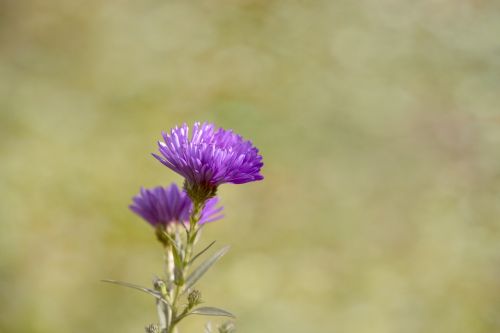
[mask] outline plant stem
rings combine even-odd
[[[167,293],[167,297],[172,300],[172,295],[175,278],[175,266],[172,246],[175,245],[171,244],[167,246],[165,255],[166,267],[167,277],[166,275]],[[165,311],[166,325],[167,333],[173,322],[173,309],[169,306],[165,306]]]
[[[186,228],[186,245],[183,249],[182,258],[180,262],[181,267],[176,267],[173,254],[172,244],[167,249],[167,254],[165,258],[166,262],[167,273],[168,297],[171,303],[171,307],[166,305],[165,315],[167,322],[165,330],[166,333],[176,333],[177,331],[176,325],[182,316],[182,314],[177,318],[178,311],[177,306],[181,292],[184,286],[184,278],[187,276],[195,242],[198,231],[197,226],[200,219],[200,215],[204,202],[194,202],[192,211],[190,217],[189,228]],[[181,275],[180,283],[176,283],[180,280],[176,278],[176,268]]]

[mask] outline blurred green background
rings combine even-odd
[[[162,132],[179,123],[208,120],[242,134],[258,146],[264,157],[264,181],[241,186],[225,185],[219,189],[227,217],[205,229],[204,240],[233,245],[231,251],[199,284],[208,305],[220,306],[236,313],[239,332],[319,332],[368,333],[435,332],[472,333],[500,331],[500,110],[500,2],[491,0],[360,0],[293,1],[289,0],[199,0],[87,1],[1,0],[0,5],[0,332],[40,333],[85,332],[143,332],[144,325],[156,321],[154,302],[147,295],[98,282],[104,277],[147,285],[161,269],[162,254],[150,227],[126,209],[139,187],[181,182],[181,178],[150,157]],[[197,317],[181,327],[181,332],[203,332],[204,318]]]

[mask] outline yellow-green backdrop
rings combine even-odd
[[[126,208],[139,187],[181,182],[181,178],[150,157],[162,132],[179,123],[207,120],[234,130],[256,143],[264,156],[264,181],[241,186],[223,185],[219,191],[227,217],[205,228],[204,240],[233,245],[230,252],[199,285],[207,304],[222,307],[236,313],[239,332],[440,333],[488,333],[500,331],[500,38],[500,2],[492,0],[315,0],[152,0],[132,1],[2,0],[0,8],[0,331],[16,333],[111,332],[135,333],[156,320],[153,300],[147,295],[98,282],[106,277],[147,285],[161,269],[162,255],[151,228]],[[203,332],[204,318],[198,317],[180,327],[180,332]]]

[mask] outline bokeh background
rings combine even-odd
[[[238,332],[288,332],[396,333],[431,332],[478,333],[500,331],[500,38],[500,2],[492,0],[329,0],[307,1],[281,0],[199,0],[87,1],[1,0],[0,9],[0,332],[40,333],[85,332],[141,332],[146,324],[156,321],[154,302],[145,294],[98,282],[105,277],[147,285],[161,269],[161,252],[151,229],[126,209],[131,197],[142,187],[182,180],[151,157],[161,132],[179,123],[207,120],[236,131],[255,142],[265,158],[264,181],[243,186],[225,185],[219,189],[227,217],[205,229],[204,242],[218,239],[218,245],[231,244],[233,249],[199,284],[208,305],[220,306],[237,314]],[[181,332],[202,332],[205,318],[197,317],[181,326]]]

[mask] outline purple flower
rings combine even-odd
[[[157,187],[150,189],[141,188],[140,193],[133,198],[133,203],[128,207],[134,212],[146,220],[154,227],[165,226],[172,223],[189,223],[190,215],[193,205],[190,199],[185,192],[180,190],[174,183],[168,187]],[[213,198],[206,201],[202,211],[200,219],[198,223],[202,224],[218,220],[223,217],[220,213],[224,207],[216,207],[219,199]]]
[[[166,166],[184,177],[186,181],[185,188],[190,197],[202,202],[208,198],[214,196],[218,185],[225,183],[241,184],[263,179],[260,170],[263,165],[262,157],[250,141],[246,141],[239,135],[230,130],[225,130],[221,128],[216,129],[214,125],[209,123],[197,123],[193,127],[193,134],[189,136],[189,128],[185,123],[183,126],[172,129],[169,134],[162,133],[164,141],[158,141],[159,151],[162,156],[154,154],[152,155]]]

